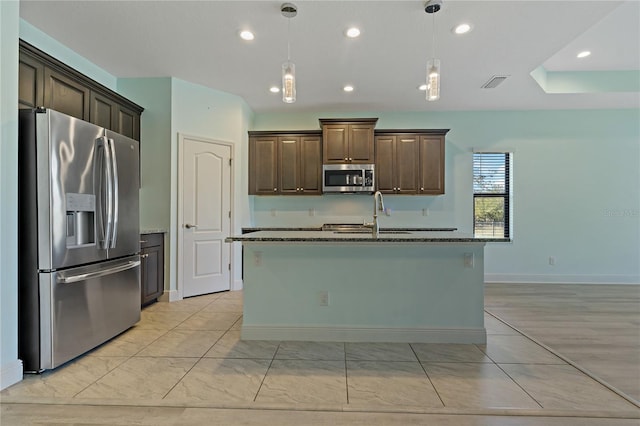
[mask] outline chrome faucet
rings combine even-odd
[[[380,191],[376,191],[373,196],[373,222],[369,223],[365,223],[364,226],[372,228],[372,233],[374,237],[377,237],[379,233],[378,211],[384,211],[385,209],[384,205],[383,196]]]

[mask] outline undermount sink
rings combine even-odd
[[[368,230],[364,229],[362,230],[353,230],[337,231],[333,231],[334,233],[339,234],[372,234],[372,230]],[[406,231],[397,231],[387,230],[386,230],[379,231],[379,234],[410,234],[410,232]]]

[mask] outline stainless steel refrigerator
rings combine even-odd
[[[49,109],[40,109],[19,111],[19,275],[18,308],[19,356],[26,372],[37,372],[54,368],[97,346],[129,328],[140,320],[139,195],[139,142],[92,124]]]

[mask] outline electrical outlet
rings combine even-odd
[[[473,268],[474,266],[474,254],[472,253],[465,253],[464,256],[464,264],[465,268]]]
[[[271,209],[271,216],[274,217],[275,217],[277,213],[276,210],[277,209]]]
[[[551,266],[555,266],[556,262],[556,260],[554,256],[550,256],[548,260],[549,265]]]
[[[319,306],[328,306],[329,304],[329,292],[327,291],[322,291],[318,292],[318,302]]]
[[[254,265],[259,267],[260,266],[262,265],[262,252],[260,251],[255,251],[254,254]]]
[[[422,215],[425,216],[429,216],[429,209],[427,208],[423,208],[422,211]]]
[[[308,212],[309,214],[309,216],[315,216],[315,209],[313,208],[309,208]]]

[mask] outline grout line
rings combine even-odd
[[[542,409],[546,408],[532,395],[519,383],[502,368],[499,364],[495,363],[496,366],[510,379],[526,394],[535,402],[539,405],[541,409]]]
[[[442,405],[442,406],[446,408],[446,406],[441,396],[432,380],[427,372],[425,367],[415,351],[411,343],[409,345],[417,360],[419,365],[420,365],[435,392],[439,399]]]
[[[485,309],[485,312],[512,328],[523,336],[531,341],[554,355],[600,384],[627,401],[640,409],[640,402],[623,392],[597,376],[585,368],[551,348],[524,332],[504,320],[498,316],[490,312]]]
[[[274,352],[273,356],[267,369],[262,380],[254,397],[253,402],[256,402],[258,396],[261,390],[263,385],[275,359],[277,353],[280,347],[281,343],[278,343],[278,346]]]

